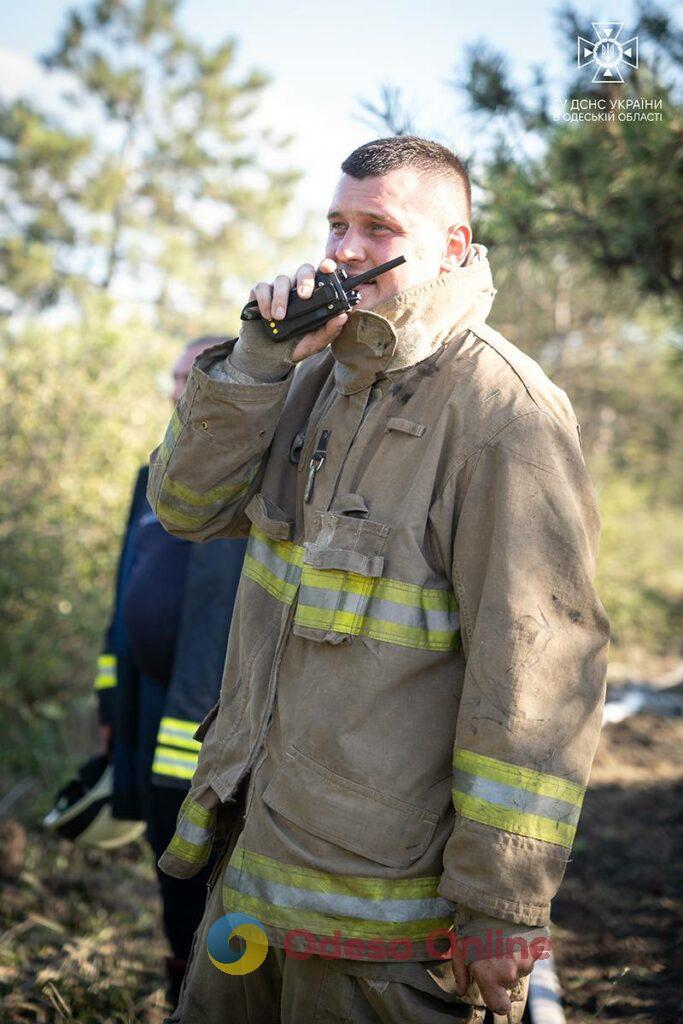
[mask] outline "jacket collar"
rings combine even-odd
[[[352,394],[372,385],[380,374],[404,369],[426,359],[451,338],[463,332],[468,325],[484,321],[489,313],[495,293],[485,247],[475,244],[465,265],[422,284],[409,288],[377,306],[374,311],[354,311],[331,348],[335,361],[335,382],[343,394]]]

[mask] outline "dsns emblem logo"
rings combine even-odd
[[[268,940],[261,924],[258,920],[244,913],[230,913],[219,918],[211,927],[207,936],[207,950],[209,958],[215,967],[228,975],[245,975],[254,971],[262,964],[267,954]],[[230,941],[234,936],[244,939],[245,946],[241,951],[231,948]]]

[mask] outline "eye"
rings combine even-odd
[[[330,231],[337,234],[343,233],[346,229],[346,223],[339,221],[334,221],[329,223]]]
[[[388,232],[391,230],[388,225],[380,223],[375,223],[370,226],[370,229],[373,233]]]

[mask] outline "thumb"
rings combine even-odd
[[[341,331],[348,318],[348,314],[341,313],[327,322],[324,326],[316,331],[308,333],[301,338],[294,347],[291,354],[292,361],[296,363],[307,357],[323,350],[334,340]]]

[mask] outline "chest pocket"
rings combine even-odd
[[[292,629],[297,635],[320,642],[336,644],[351,642],[354,636],[368,633],[373,601],[376,601],[384,568],[383,550],[391,526],[344,512],[315,511],[312,516],[312,540],[304,544],[301,585]]]

